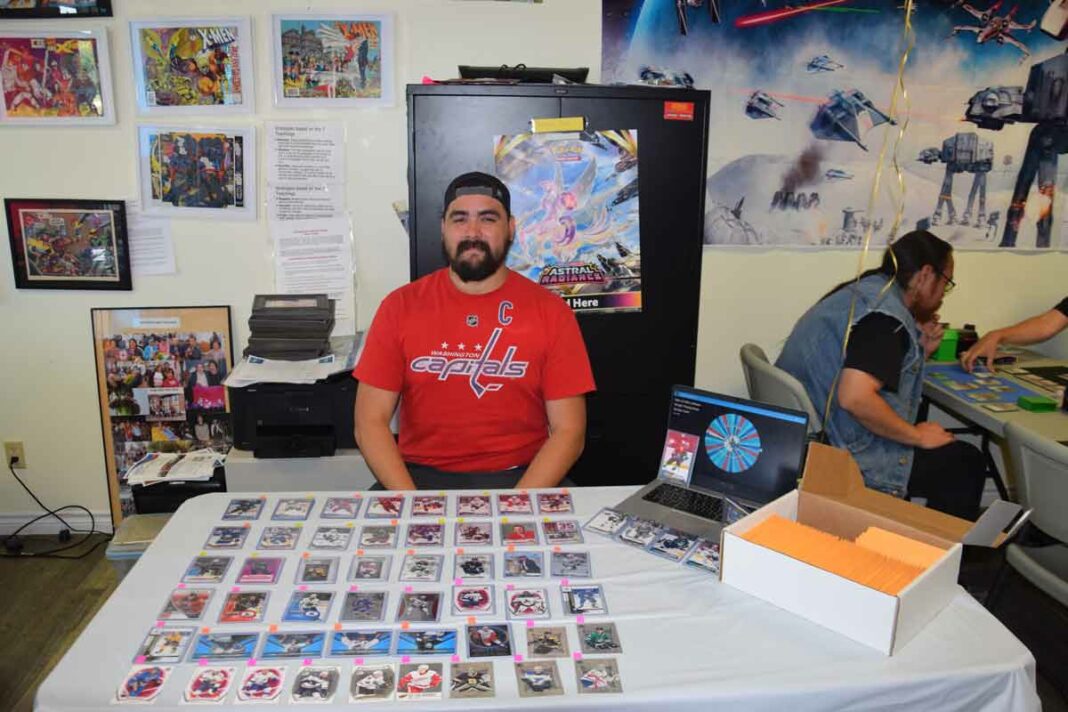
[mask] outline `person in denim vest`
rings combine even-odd
[[[823,427],[831,445],[848,450],[857,462],[868,486],[894,495],[926,498],[929,507],[972,520],[977,518],[986,472],[984,457],[974,446],[958,441],[937,422],[916,422],[921,402],[925,360],[939,345],[943,333],[937,314],[945,294],[954,288],[952,246],[927,231],[914,231],[899,238],[884,254],[881,265],[835,287],[801,317],[788,338],[776,365],[800,379],[818,411],[830,406]],[[848,325],[850,332],[843,359],[842,350]]]

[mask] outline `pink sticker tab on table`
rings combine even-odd
[[[477,621],[475,617],[474,616],[471,616],[467,617],[466,621],[468,625],[475,625]]]
[[[241,589],[237,586],[235,586],[231,588],[231,592],[234,593],[239,593]]]
[[[365,662],[363,658],[355,658],[354,661],[354,665],[359,666],[363,666]]]
[[[211,632],[211,628],[209,627],[205,627],[201,628],[201,633],[205,634],[209,634]]]
[[[362,493],[356,492],[353,496],[358,499],[362,499]]]
[[[302,553],[301,556],[303,559],[308,559],[310,556],[310,552],[305,551],[305,552]]]
[[[576,618],[576,622],[579,624],[583,624],[585,623],[585,619],[584,615],[579,614]]]
[[[415,554],[415,550],[410,548],[406,550],[406,554],[410,556]]]
[[[454,654],[450,659],[452,663],[459,663],[460,661],[460,656]]]
[[[302,664],[304,666],[309,666],[313,663],[311,658],[307,658],[303,659]]]
[[[177,586],[178,589],[182,589],[186,588],[186,584],[182,583],[179,583]]]
[[[301,591],[303,592],[308,590],[308,587],[306,585],[302,585],[297,587],[299,591]]]
[[[350,592],[354,592],[358,591],[359,586],[355,584],[351,584],[348,589]]]
[[[454,579],[454,585],[459,586],[463,586],[463,579],[459,577]]]
[[[409,585],[404,587],[404,592],[407,593],[412,593],[413,591],[414,590],[412,586]]]
[[[573,655],[573,659],[577,661],[582,659],[582,653],[576,651]]]
[[[568,587],[570,584],[569,579],[565,578],[561,580],[561,586]]]
[[[270,624],[268,627],[268,632],[269,632],[273,633],[278,631],[278,625],[276,624]]]
[[[393,526],[397,526],[398,522],[398,520],[396,519],[392,519],[391,518],[390,523]]]
[[[552,550],[555,553],[561,553],[562,549],[558,546],[554,546]]]
[[[335,623],[333,626],[333,630],[336,631],[341,631],[343,626],[339,623]]]
[[[156,629],[157,628],[163,628],[165,624],[163,620],[157,620],[155,624]]]
[[[207,666],[209,662],[207,658],[202,658],[198,659],[197,664],[202,667],[206,667]]]
[[[456,549],[456,554],[461,555],[464,553],[464,549],[462,547]]]
[[[529,628],[533,628],[535,624],[533,619],[528,619],[526,622],[526,627]]]
[[[506,548],[506,550],[510,553],[515,552],[515,545],[513,544],[509,544]]]
[[[243,528],[247,528],[246,529],[250,528],[250,523],[246,522],[243,524]]]
[[[357,549],[357,555],[362,556],[363,556],[365,552],[364,549]]]
[[[251,666],[255,666],[257,664],[257,660],[254,658],[249,658],[247,662],[247,665],[251,667]]]
[[[403,621],[400,626],[402,630],[406,631],[410,629],[410,622],[408,621]]]
[[[406,664],[411,662],[411,657],[407,655],[405,655],[401,657],[401,662]]]
[[[518,654],[514,655],[514,662],[519,663],[523,662],[524,658],[522,654]]]
[[[138,656],[135,660],[136,665],[137,664],[143,664],[147,661],[145,656]]]
[[[510,583],[505,585],[505,590],[510,591],[514,590],[515,586],[515,585]]]

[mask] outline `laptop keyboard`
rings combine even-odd
[[[683,488],[667,484],[662,484],[643,496],[644,500],[656,503],[677,510],[689,513],[699,517],[715,521],[720,521],[722,513],[722,499]]]

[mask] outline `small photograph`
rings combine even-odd
[[[391,557],[387,555],[358,555],[353,557],[348,579],[350,581],[362,581],[369,580],[388,581]]]
[[[492,522],[486,521],[465,521],[463,522],[457,522],[455,526],[455,544],[458,546],[472,545],[477,546],[493,546]]]
[[[490,698],[495,696],[495,688],[492,662],[466,662],[464,663],[452,663],[450,671],[450,699]]]
[[[298,669],[290,693],[290,702],[297,703],[328,703],[332,701],[338,689],[340,677],[340,669],[336,667],[320,666],[306,666]]]
[[[688,534],[671,528],[664,528],[658,532],[648,548],[650,552],[677,562],[683,560],[689,551],[697,541],[697,537]]]
[[[653,521],[635,517],[629,517],[625,525],[619,532],[618,539],[625,543],[644,548],[654,541],[660,529],[660,525]]]
[[[455,629],[445,628],[434,629],[399,631],[397,635],[398,640],[397,644],[396,655],[454,655],[457,647]]]
[[[146,420],[150,422],[157,421],[184,421],[187,417],[185,392],[180,388],[137,388],[132,390],[134,398],[146,414]]]
[[[404,582],[435,582],[440,579],[443,565],[443,556],[434,554],[408,554],[403,560],[398,581]]]
[[[174,629],[154,629],[149,632],[135,655],[135,659],[148,663],[179,663],[191,643],[195,630],[194,628],[176,628]]]
[[[119,702],[126,702],[147,703],[154,700],[169,677],[173,668],[169,666],[147,665],[138,665],[133,667],[124,679],[117,691],[115,699]]]
[[[379,622],[384,619],[387,597],[387,592],[377,592],[351,591],[346,593],[340,613],[339,620],[343,622]]]
[[[237,527],[225,526],[213,528],[205,544],[205,548],[222,549],[241,549],[250,530],[246,527]]]
[[[386,665],[360,666],[353,668],[350,685],[350,702],[356,703],[393,701],[395,691],[395,678],[394,667],[391,663]]]
[[[396,547],[397,541],[397,527],[393,525],[367,525],[362,528],[358,542],[357,548],[392,548]]]
[[[483,585],[479,586],[453,586],[453,613],[462,616],[492,614],[495,610],[495,600],[494,589],[493,585]]]
[[[552,577],[573,578],[587,578],[592,576],[591,558],[589,552],[551,552],[550,571]]]
[[[281,520],[302,521],[307,520],[314,504],[314,498],[283,498],[278,501],[274,510],[272,517],[273,520]]]
[[[252,658],[255,652],[259,639],[259,633],[204,633],[197,638],[190,660],[197,660],[243,659]]]
[[[609,658],[585,658],[575,661],[576,678],[579,694],[623,693],[617,660]]]
[[[238,690],[237,697],[238,702],[273,702],[278,700],[284,688],[284,678],[286,669],[282,667],[265,667],[247,667]]]
[[[509,492],[497,494],[497,502],[498,514],[502,516],[510,514],[533,514],[534,512],[530,495],[525,493]]]
[[[291,596],[282,616],[282,622],[313,622],[320,623],[326,621],[334,595],[333,591],[296,591]]]
[[[570,494],[564,493],[548,493],[537,493],[538,510],[540,514],[574,514],[574,505]]]
[[[500,524],[501,540],[503,545],[511,544],[526,545],[536,545],[538,541],[536,525],[534,521],[522,521],[520,522],[509,522]]]
[[[473,624],[466,626],[466,632],[469,657],[498,657],[509,656],[513,654],[512,638],[509,624]]]
[[[265,550],[295,550],[302,528],[298,526],[268,526],[263,529],[256,549]]]
[[[588,585],[561,587],[561,591],[563,598],[565,615],[597,615],[608,614],[602,586],[594,584]]]
[[[439,620],[441,610],[441,600],[442,594],[438,592],[406,592],[401,594],[396,617],[397,622],[407,621],[412,622],[435,622]]]
[[[159,615],[159,620],[188,620],[193,621],[201,619],[213,593],[213,589],[175,589],[170,595],[163,609]]]
[[[403,512],[405,499],[403,495],[391,495],[387,496],[373,496],[368,499],[367,509],[365,516],[369,518],[400,518]]]
[[[267,557],[247,557],[244,562],[236,577],[236,584],[272,584],[278,581],[285,560],[281,558]]]
[[[546,589],[540,588],[517,588],[511,591],[505,590],[505,599],[508,618],[519,619],[549,618],[550,610]]]
[[[343,551],[347,549],[351,541],[354,530],[351,526],[323,526],[317,528],[314,533],[310,544],[310,548],[315,549],[338,550]]]
[[[578,625],[578,632],[582,654],[595,654],[622,653],[623,651],[615,624],[610,622],[601,623],[584,623]]]
[[[446,516],[447,510],[447,497],[443,496],[416,495],[418,496],[413,496],[411,517],[442,517]]]
[[[336,581],[339,562],[337,557],[309,557],[300,559],[295,583],[300,584],[330,584]]]
[[[686,565],[692,567],[711,573],[718,576],[720,572],[720,546],[719,542],[701,539],[685,561]]]
[[[353,497],[332,497],[326,499],[322,510],[320,516],[327,519],[355,519],[358,513],[361,500]]]
[[[407,546],[442,546],[444,542],[444,525],[437,523],[413,523],[408,526],[406,537],[406,542]]]
[[[411,663],[400,665],[396,697],[400,701],[416,701],[439,700],[443,698],[443,663]]]
[[[544,573],[544,554],[540,552],[504,552],[503,557],[505,578],[526,577],[542,577]]]
[[[232,592],[227,595],[219,619],[219,623],[245,623],[260,622],[264,620],[269,595],[268,592]]]
[[[260,515],[264,506],[264,499],[234,499],[229,502],[222,516],[222,520],[256,520]]]
[[[195,671],[185,689],[182,700],[187,703],[218,703],[224,700],[233,684],[235,676],[235,667],[201,667]]]
[[[458,554],[455,558],[455,577],[463,579],[492,580],[494,575],[493,568],[493,554]]]
[[[533,658],[565,658],[570,655],[566,628],[562,626],[552,626],[550,627],[536,627],[527,629],[527,656]]]
[[[554,660],[516,663],[515,667],[519,694],[521,698],[556,696],[564,694],[558,669]]]
[[[627,516],[624,514],[609,508],[603,508],[586,523],[585,529],[609,536],[615,536],[626,524]]]
[[[260,657],[265,659],[288,658],[304,658],[321,657],[323,653],[325,634],[321,632],[286,632],[269,633],[266,637]]]
[[[556,520],[554,521],[542,521],[542,528],[546,544],[559,544],[582,543],[583,539],[579,523],[577,520]]]
[[[660,466],[660,475],[666,479],[689,483],[700,437],[691,434],[668,429]]]
[[[482,495],[458,495],[457,500],[457,516],[493,516],[493,512],[490,497]]]
[[[329,655],[334,656],[380,656],[389,655],[393,640],[393,632],[388,629],[369,629],[367,630],[345,631],[335,631],[332,636]]]

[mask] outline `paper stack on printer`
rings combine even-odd
[[[318,358],[330,354],[330,336],[334,325],[335,302],[323,294],[283,295],[256,295],[248,324],[251,331],[244,355],[277,360],[305,360]]]
[[[356,352],[361,338],[361,332],[354,336],[335,337],[331,339],[330,354],[321,357],[304,360],[276,360],[250,355],[237,363],[223,382],[228,388],[242,388],[259,383],[281,383],[310,384],[315,383],[337,373],[351,371],[354,366]]]
[[[130,486],[137,484],[147,486],[163,482],[184,481],[206,481],[212,478],[215,468],[223,464],[224,456],[209,448],[183,453],[149,453],[132,466],[126,473],[126,481]]]

